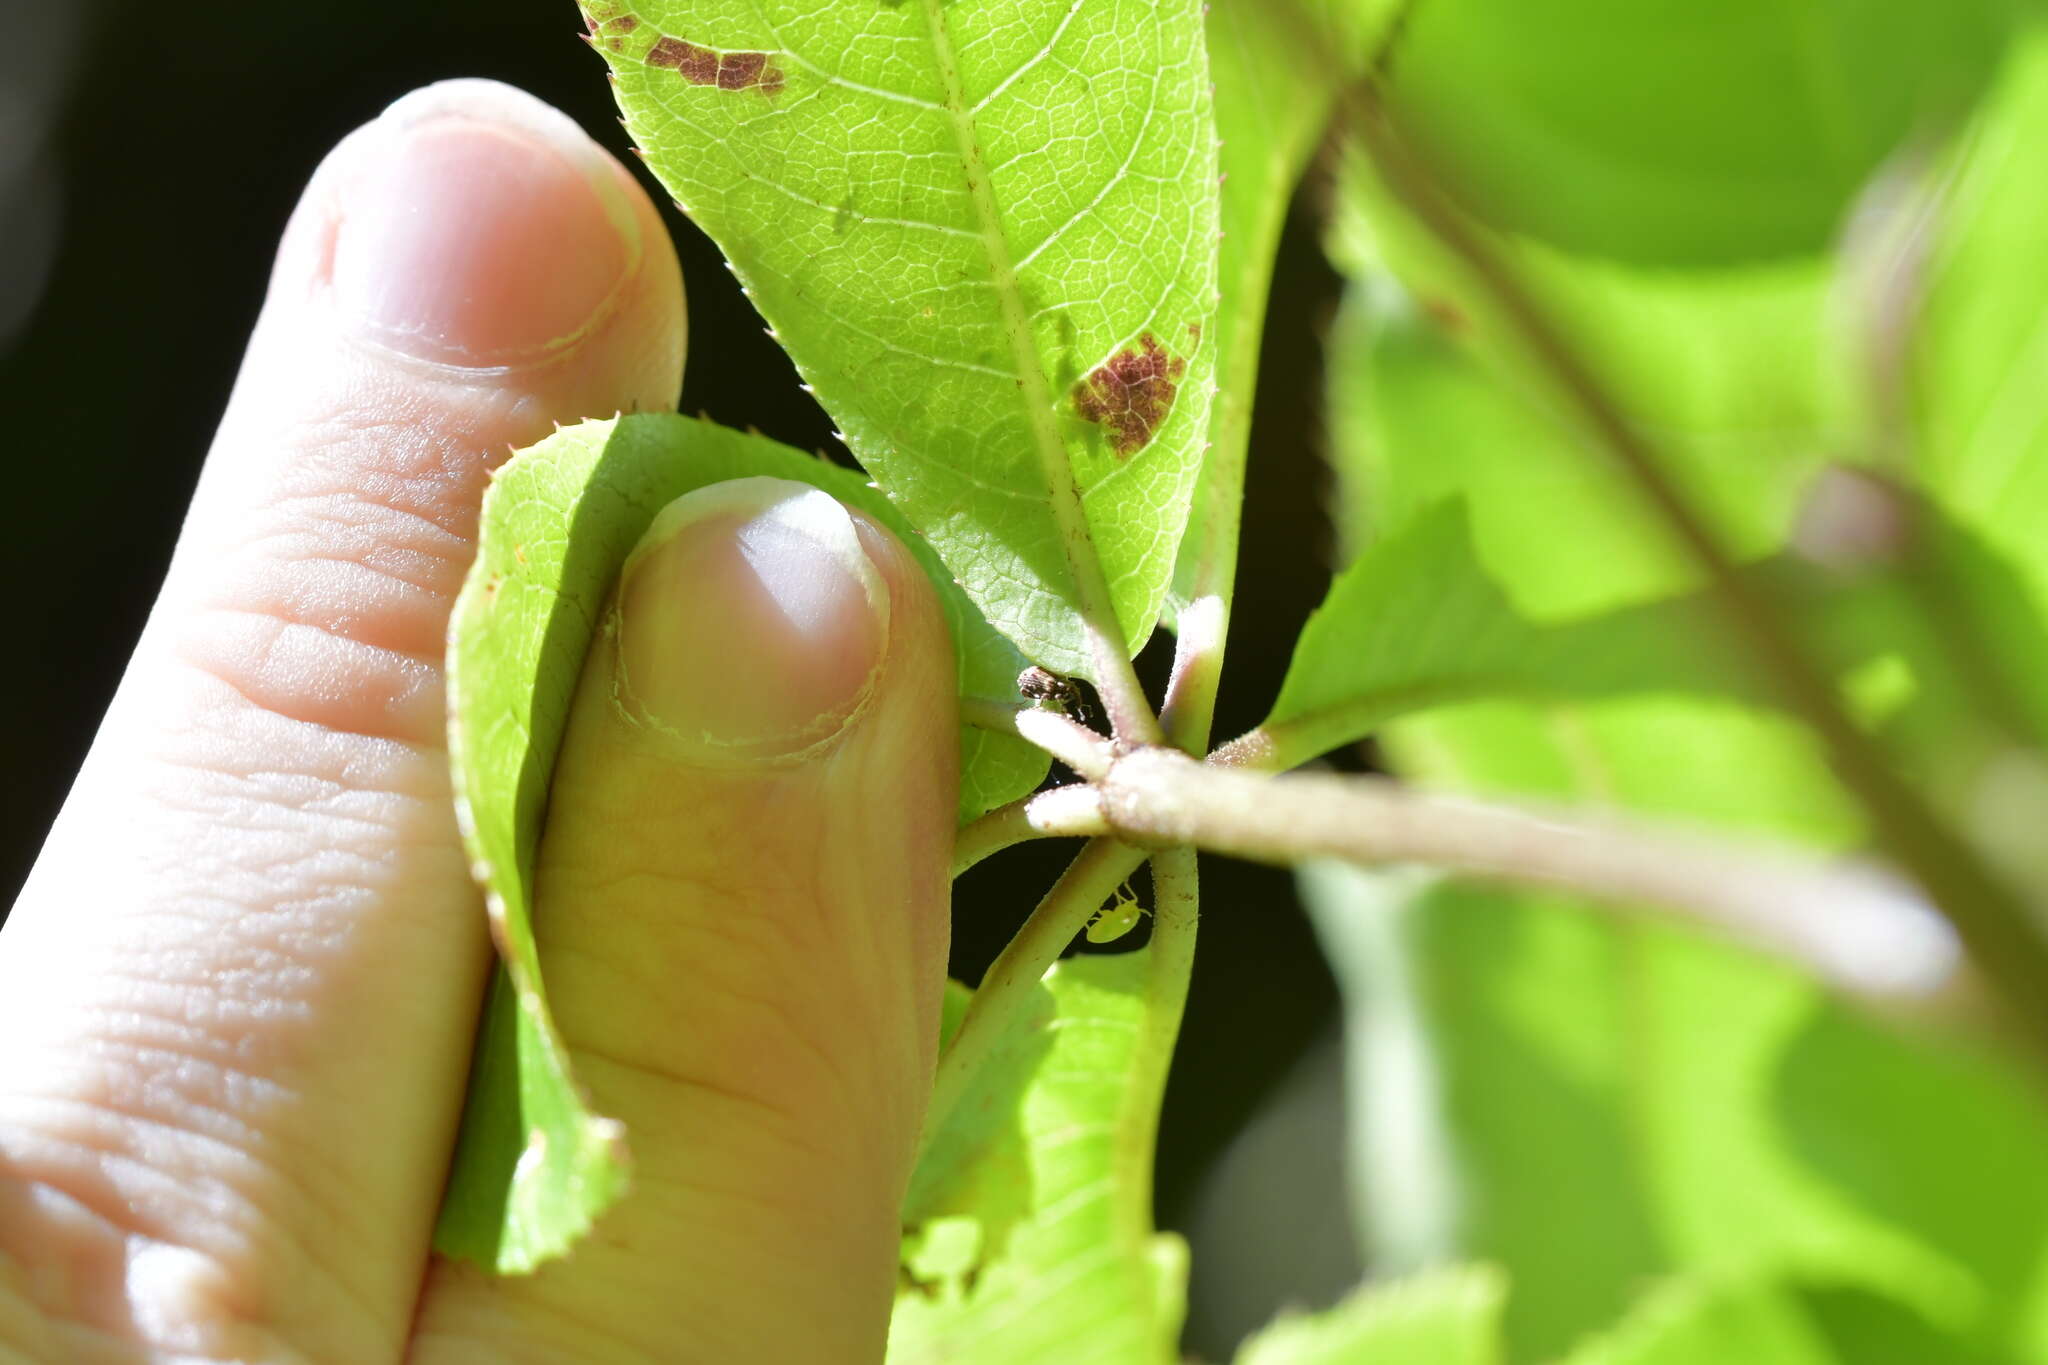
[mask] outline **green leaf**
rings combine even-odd
[[[1499,1320],[1507,1289],[1504,1277],[1489,1269],[1464,1268],[1436,1272],[1396,1283],[1366,1285],[1327,1312],[1284,1317],[1244,1343],[1235,1365],[1496,1365],[1501,1359]]]
[[[1122,630],[1134,651],[1148,637],[1168,587],[1207,433],[1213,371],[1217,236],[1216,160],[1199,0],[584,0],[595,44],[612,66],[627,125],[661,180],[718,244],[858,457],[924,533],[996,627],[1056,674],[1091,674],[1072,553],[1090,554],[1062,513],[1076,490]]]
[[[1494,697],[1581,699],[1662,691],[1718,692],[1751,698],[1766,691],[1735,663],[1709,604],[1692,595],[1551,624],[1532,621],[1515,606],[1478,559],[1464,500],[1454,499],[1424,509],[1398,532],[1370,546],[1339,577],[1302,632],[1276,705],[1261,729],[1273,732],[1295,729],[1318,735],[1317,751],[1361,739],[1392,718],[1454,702]]]
[[[2039,173],[2038,151],[2048,140],[2048,28],[2035,27],[2015,48],[1998,86],[1963,146],[1946,202],[1935,215],[1936,246],[1927,270],[1927,300],[1909,357],[1918,470],[1931,492],[2020,566],[2037,595],[2048,596],[2048,542],[2039,531],[2048,514],[2048,387],[2038,380],[2048,360],[2048,256],[2041,251],[2041,223],[2048,218],[2048,184]]]
[[[567,427],[500,468],[483,505],[477,558],[453,612],[448,669],[451,756],[465,845],[484,890],[504,970],[495,981],[480,1035],[467,1112],[436,1239],[437,1248],[505,1272],[523,1272],[567,1250],[622,1189],[625,1157],[618,1125],[588,1112],[549,1015],[531,928],[531,882],[548,784],[573,692],[605,601],[624,559],[662,506],[694,488],[745,475],[773,475],[814,484],[894,530],[933,577],[953,633],[963,694],[1012,701],[1021,658],[984,623],[896,510],[852,472],[760,437],[689,419],[651,414]],[[1030,790],[1045,775],[1046,759],[1021,742],[963,729],[962,819]]]
[[[1540,624],[1521,613],[1479,559],[1463,498],[1424,507],[1402,529],[1371,545],[1342,573],[1303,630],[1275,707],[1261,730],[1290,753],[1303,757],[1361,739],[1394,718],[1459,702],[1488,699],[1591,701],[1639,694],[1680,693],[1768,707],[1778,696],[1725,626],[1710,595],[1700,592]],[[1876,665],[1895,665],[1911,701],[1893,700],[1906,714],[1892,725],[1896,751],[1928,781],[1938,773],[1959,808],[1988,764],[2011,760],[2015,748],[2048,745],[2048,630],[2018,574],[1932,505],[1870,476],[1837,470],[1826,475],[1825,497],[1883,499],[1899,522],[1883,560],[1830,566],[1791,551],[1743,567],[1752,588],[1795,624],[1818,665],[1838,678]]]
[[[1329,383],[1333,453],[1343,483],[1337,513],[1349,554],[1447,496],[1466,495],[1480,554],[1523,609],[1537,619],[1584,614],[1695,585],[1698,573],[1643,510],[1638,492],[1564,414],[1487,302],[1459,269],[1390,205],[1355,157],[1350,163],[1331,255],[1355,277],[1332,335]],[[1782,545],[1805,487],[1832,454],[1853,448],[1854,419],[1839,391],[1839,341],[1827,321],[1832,272],[1821,259],[1694,273],[1639,269],[1502,239],[1496,243],[1547,310],[1570,334],[1626,417],[1655,439],[1673,478],[1740,557],[1761,556]]]
[[[1477,556],[1524,616],[1550,625],[1692,585],[1697,576],[1607,461],[1564,418],[1490,306],[1384,194],[1360,159],[1349,163],[1333,254],[1358,277],[1334,337],[1331,398],[1345,497],[1339,517],[1354,548],[1447,497],[1467,498]],[[1578,345],[1612,397],[1664,454],[1671,479],[1739,554],[1760,556],[1782,544],[1812,493],[1819,460],[1866,443],[1867,426],[1828,302],[1836,271],[1826,259],[1693,271],[1654,270],[1573,256],[1532,242],[1500,238],[1494,243]],[[1934,478],[1935,508],[1914,490],[1896,491],[1904,532],[1888,566],[1898,591],[1888,602],[1867,597],[1861,623],[1915,656],[1914,698],[1887,725],[1889,746],[1953,824],[2013,877],[2048,887],[2048,861],[2019,810],[2039,811],[2048,663],[2038,605],[2047,581],[2027,497],[1957,498],[1965,479]],[[1655,725],[1631,724],[1635,743],[1656,731],[1664,760],[1636,777],[1628,763],[1609,763],[1587,784],[1543,757],[1558,711],[1513,735],[1499,710],[1403,728],[1393,747],[1455,760],[1465,781],[1500,791],[1632,800],[1664,813],[1687,814],[1717,777],[1681,797],[1672,786],[1700,769],[1725,776],[1711,813],[1768,831],[1780,813],[1841,808],[1805,737],[1758,716],[1665,710]],[[2022,49],[1980,133],[1960,202],[2006,201],[2005,210],[1959,213],[1996,240],[2021,272],[2032,187],[2020,165],[2001,158],[2033,77]],[[2012,351],[2019,315],[1971,333],[1963,322],[1988,317],[2015,293],[1976,264],[1936,291],[1951,307],[1949,341],[2007,359],[2001,373],[2025,373]],[[1834,620],[1832,589],[1812,601],[1799,625],[1836,665],[1847,623]],[[1603,745],[1580,734],[1564,746],[1593,756]],[[2022,469],[2010,448],[1987,463]],[[1952,452],[1931,469],[1970,468]],[[1465,727],[1466,741],[1445,741],[1444,726]],[[1768,600],[1796,607],[1775,584]]]
[[[1569,620],[1696,588],[1699,579],[1602,454],[1586,447],[1462,277],[1383,197],[1354,160],[1332,253],[1356,277],[1331,342],[1332,447],[1340,478],[1339,524],[1353,553],[1448,498],[1467,501],[1476,556],[1522,614],[1539,625]],[[1840,411],[1825,359],[1839,353],[1824,322],[1830,273],[1821,262],[1677,273],[1584,260],[1528,243],[1499,244],[1581,345],[1629,418],[1657,437],[1675,481],[1742,557],[1778,551],[1826,451],[1844,448],[1851,423]],[[1654,812],[1843,846],[1861,830],[1808,738],[1784,720],[1746,708],[1646,697],[1570,707],[1464,706],[1400,724],[1381,737],[1397,769],[1452,788],[1563,799],[1593,797]],[[1610,761],[1611,748],[1656,754],[1644,764]]]
[[[1565,1365],[1778,1365],[2018,1365],[2014,1357],[1984,1352],[1937,1328],[1901,1303],[1859,1288],[1798,1281],[1782,1282],[1722,1277],[1690,1277],[1664,1285],[1640,1302],[1621,1325],[1578,1348]]]
[[[1148,951],[1067,958],[1049,971],[1023,1024],[1009,1033],[960,1101],[915,1173],[905,1207],[905,1266],[891,1326],[889,1365],[971,1361],[976,1365],[1136,1365],[1171,1362],[1185,1305],[1186,1251],[1179,1238],[1152,1232],[1149,1207],[1152,1115],[1139,1112],[1130,1099],[1141,1065]]]
[[[1995,64],[2007,7],[1998,0],[1873,5],[1862,0],[1722,0],[1709,6],[1668,0],[1559,0],[1539,5],[1463,0],[1411,3],[1384,59],[1395,116],[1484,218],[1572,250],[1650,264],[1693,265],[1818,252],[1827,246],[1854,194],[1896,145],[1937,121],[1961,116]]]
[[[1882,1026],[1848,1011],[1789,970],[1670,929],[1596,914],[1556,899],[1488,892],[1433,880],[1317,870],[1318,924],[1346,987],[1363,1226],[1398,1262],[1481,1255],[1509,1269],[1517,1289],[1506,1315],[1513,1359],[1548,1360],[1620,1312],[1652,1277],[1704,1267],[1725,1275],[1811,1274],[1843,1295],[1896,1300],[1928,1325],[1922,1337],[1995,1358],[2035,1359],[2048,1345],[2038,1170],[2048,1112],[2012,1060]],[[1485,303],[1359,176],[1335,248],[1358,279],[1333,346],[1332,390],[1345,526],[1353,545],[1389,544],[1437,502],[1466,499],[1476,557],[1524,618],[1549,628],[1695,586],[1696,579],[1595,450],[1585,449]],[[1741,556],[1770,556],[1785,543],[1820,462],[1861,439],[1826,306],[1833,269],[1821,257],[1733,269],[1653,270],[1505,237],[1496,242],[1632,420],[1652,436],[1678,486]],[[1445,788],[1595,802],[1846,848],[1865,836],[1803,730],[1744,704],[1647,697],[1447,706],[1390,727],[1382,751],[1402,775]],[[1908,515],[1904,574],[1931,597],[1881,599],[1879,633],[1913,656],[1910,697],[1870,707],[1875,671],[1853,688],[1900,755],[1959,794],[1939,750],[1979,747],[1977,660],[2017,696],[2005,736],[2038,744],[2039,594],[1942,520]],[[1840,1309],[1823,1342],[1861,1340],[1874,1359],[1882,1312]],[[2038,565],[2038,519],[2015,510],[1997,548]],[[2016,207],[2004,234],[2016,260],[2029,238]],[[1655,233],[1616,218],[1614,232],[1665,249]],[[1724,1342],[1702,1360],[1758,1357]],[[2017,303],[2007,340],[2034,319]],[[2003,286],[1987,271],[1978,310]],[[2014,205],[2027,162],[2012,162]]]
[[[1267,302],[1276,250],[1297,182],[1327,125],[1339,90],[1362,72],[1370,34],[1384,28],[1399,0],[1209,0],[1206,27],[1221,175],[1220,297],[1214,324],[1217,364],[1208,453],[1175,574],[1173,594],[1175,611],[1193,597],[1203,555],[1219,552],[1207,546],[1202,528],[1209,511],[1211,470],[1240,468],[1249,438]]]
[[[1550,898],[1498,894],[1427,877],[1374,875],[1334,864],[1308,869],[1303,890],[1345,995],[1351,1088],[1353,1176],[1369,1241],[1389,1227],[1405,1232],[1411,1255],[1484,1258],[1504,1266],[1517,1289],[1506,1313],[1514,1360],[1545,1360],[1623,1310],[1650,1276],[1697,1267],[1824,1274],[1831,1283],[1893,1297],[1973,1349],[2030,1357],[2048,1347],[2048,1303],[2036,1269],[2048,1247],[2048,1195],[2037,1175],[2048,1138],[2048,1105],[2006,1060],[1896,1031],[1856,1013],[1786,967],[1646,922],[1615,922]]]
[[[1362,1227],[1395,1265],[1477,1255],[1503,1264],[1517,1285],[1506,1319],[1513,1360],[1548,1360],[1621,1312],[1651,1277],[1692,1269],[1825,1272],[1828,1282],[1895,1299],[1973,1349],[2029,1357],[2048,1343],[2037,1276],[2044,1218],[2007,1200],[2031,1201],[2048,1115],[2008,1062],[1894,1032],[1848,1012],[1790,970],[1661,926],[1621,921],[1548,898],[1319,868],[1309,887],[1347,998]],[[1451,498],[1469,507],[1473,556],[1524,621],[1563,631],[1697,584],[1635,500],[1557,412],[1483,304],[1365,188],[1354,194],[1338,252],[1360,277],[1333,344],[1332,396],[1348,538],[1390,553]],[[1825,314],[1826,262],[1668,273],[1588,261],[1524,242],[1501,243],[1636,422],[1654,435],[1678,484],[1741,555],[1778,552],[1826,454],[1853,447]],[[1804,731],[1747,703],[1668,696],[1554,698],[1544,705],[1492,702],[1443,706],[1388,728],[1382,750],[1399,773],[1441,788],[1602,803],[1844,849],[1864,834]],[[1943,615],[2017,688],[2022,712],[2040,699],[2038,614],[2024,585],[1947,520],[1906,512],[1911,591],[1879,591],[1842,618],[1807,614],[1808,640],[1826,657],[1861,631],[1911,660],[1910,698],[1877,708],[1898,754],[1938,772],[1943,744],[1981,734],[1965,671],[1941,641]],[[2038,743],[2032,714],[2003,729]]]

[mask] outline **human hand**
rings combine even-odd
[[[562,421],[674,404],[685,347],[681,279],[660,218],[630,176],[558,114],[503,86],[459,81],[416,93],[346,140],[319,170],[284,235],[268,297],[162,593],[83,772],[0,939],[0,1358],[35,1362],[878,1361],[894,1283],[898,1209],[929,1087],[944,966],[955,773],[951,650],[928,583],[886,532],[793,485],[750,480],[706,490],[651,535],[620,589],[618,627],[593,649],[558,767],[540,863],[537,931],[558,1019],[599,1111],[624,1120],[635,1156],[635,1185],[574,1255],[527,1278],[499,1279],[427,1255],[490,953],[451,810],[440,665],[448,609],[466,571],[489,467]]]

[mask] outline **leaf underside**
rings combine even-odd
[[[906,1257],[891,1327],[888,1365],[970,1361],[978,1365],[1164,1365],[1178,1358],[1175,1344],[1184,1310],[1187,1253],[1179,1238],[1150,1231],[1150,1118],[1128,1102],[1141,1059],[1149,950],[1064,959],[1046,975],[1031,1009],[980,1072],[917,1168],[905,1205]],[[968,993],[956,986],[949,1013],[958,1018]]]
[[[1235,1365],[1498,1365],[1501,1355],[1499,1320],[1508,1285],[1498,1272],[1485,1268],[1456,1268],[1430,1272],[1406,1280],[1363,1287],[1329,1310],[1314,1314],[1285,1316],[1243,1343]]]
[[[486,897],[503,967],[492,988],[479,1038],[467,1110],[436,1237],[436,1248],[504,1272],[524,1272],[567,1250],[623,1188],[627,1162],[618,1125],[593,1114],[577,1088],[548,1011],[532,930],[532,882],[549,778],[583,662],[621,564],[662,506],[692,489],[736,477],[767,474],[812,483],[892,529],[932,577],[952,631],[963,694],[1013,702],[1021,657],[986,625],[896,510],[854,473],[761,437],[682,417],[649,414],[567,427],[500,468],[483,506],[477,559],[453,613],[449,659],[450,749],[465,844]],[[1046,756],[1019,741],[963,728],[962,819],[1033,789],[1045,775]]]
[[[1092,675],[1069,555],[1092,553],[1065,540],[1054,502],[1070,476],[1121,627],[1134,652],[1149,635],[1167,590],[1209,427],[1217,279],[1216,155],[1199,0],[640,0],[584,0],[593,44],[611,66],[628,128],[662,182],[715,241],[861,462],[927,538],[990,621],[1035,661],[1059,674]]]

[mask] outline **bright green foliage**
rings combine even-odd
[[[1936,208],[1934,258],[1927,268],[1927,300],[1911,357],[1917,467],[1930,490],[2023,569],[2037,596],[2048,599],[2048,540],[2040,532],[2048,513],[2048,354],[2048,254],[2042,250],[2043,223],[2048,221],[2048,178],[2040,173],[2041,148],[2048,143],[2048,30],[2035,29],[2016,47],[1997,90],[1964,145],[1964,161],[1953,187]]]
[[[1134,650],[1148,637],[1167,590],[1210,424],[1218,230],[1213,126],[1199,0],[585,0],[596,45],[613,67],[627,124],[658,176],[721,248],[859,459],[928,538],[992,622],[1036,661],[1061,674],[1091,673],[1069,557],[1089,550],[1064,538],[1057,505],[1077,488],[1117,615]]]
[[[1502,1276],[1487,1269],[1459,1269],[1431,1273],[1396,1283],[1364,1286],[1332,1309],[1312,1315],[1284,1317],[1243,1344],[1235,1365],[1497,1365],[1501,1358],[1499,1320],[1507,1287]]]
[[[1350,484],[1336,511],[1349,553],[1446,497],[1467,496],[1479,553],[1522,608],[1538,619],[1588,613],[1694,584],[1698,575],[1643,512],[1639,496],[1600,452],[1590,451],[1465,275],[1390,206],[1356,159],[1349,163],[1330,252],[1355,279],[1330,341],[1333,450]],[[1566,255],[1536,244],[1501,239],[1501,249],[1589,359],[1616,403],[1674,459],[1673,478],[1739,555],[1763,555],[1781,545],[1813,472],[1850,445],[1855,423],[1831,364],[1844,348],[1829,325],[1830,269],[1819,259],[1696,273],[1650,270]]]
[[[1507,1334],[1514,1361],[1549,1360],[1621,1313],[1651,1276],[1706,1267],[1733,1274],[1809,1273],[1831,1288],[1714,1299],[1672,1344],[1630,1334],[1598,1362],[1821,1361],[2033,1359],[2048,1348],[2048,1307],[2039,1278],[2047,1211],[2032,1208],[2048,1112],[2007,1064],[1872,1024],[1786,969],[1663,927],[1619,923],[1550,898],[1482,891],[1435,881],[1317,872],[1318,919],[1348,987],[1367,1236],[1397,1257],[1485,1256],[1512,1275]],[[1695,584],[1695,574],[1502,337],[1497,319],[1361,178],[1336,247],[1359,281],[1332,348],[1332,398],[1349,538],[1390,552],[1452,498],[1468,507],[1476,557],[1525,619],[1548,629]],[[1821,461],[1853,454],[1868,428],[1857,355],[1829,326],[1832,264],[1817,257],[1771,265],[1656,272],[1504,238],[1498,244],[1663,455],[1674,483],[1741,555],[1773,554],[1788,538]],[[1864,833],[1803,730],[1737,700],[1555,695],[1541,707],[1500,701],[1450,706],[1391,727],[1384,748],[1400,772],[1445,788],[1602,803],[1846,848]],[[2039,519],[1985,491],[1957,499],[1960,476],[1932,483],[1965,525],[1907,516],[1902,565],[1924,595],[1800,624],[1810,646],[1863,629],[1911,664],[1901,693],[1863,713],[1951,814],[1981,813],[1988,754],[2040,741]],[[1960,409],[1929,376],[1997,356],[2013,376],[2039,310],[2013,299],[1989,261],[1955,252],[1935,295],[1939,346],[1918,355],[1923,422],[1974,420],[1993,390],[2024,407],[2032,391],[1981,379]],[[2000,240],[2016,271],[2038,270],[2038,233],[2021,226],[2039,193],[2018,154],[2003,181],[1966,173],[1964,190],[2008,208],[1974,217],[1979,251]],[[1408,1048],[1412,1074],[1362,1074],[1390,1036]],[[1734,259],[1757,246],[1734,233],[1697,259]],[[1435,1152],[1441,1166],[1418,1181],[1393,1158]],[[1936,467],[1961,471],[1975,460],[1959,437]],[[2020,578],[1965,531],[1977,530],[2028,572]],[[2018,447],[1982,465],[2023,469]],[[1887,1356],[1883,1340],[1926,1347]],[[2009,704],[1985,704],[1987,677]]]
[[[1027,1020],[1003,1040],[919,1165],[905,1206],[906,1268],[892,1324],[889,1365],[971,1361],[976,1365],[1161,1365],[1178,1359],[1175,1344],[1184,1310],[1186,1250],[1177,1237],[1153,1233],[1150,1220],[1151,1115],[1132,1097],[1140,1070],[1148,951],[1068,958],[1047,974]],[[957,1017],[964,992],[955,987],[948,1014]]]
[[[1212,471],[1241,469],[1249,437],[1273,259],[1296,183],[1329,120],[1339,89],[1358,76],[1371,46],[1398,0],[1209,0],[1206,25],[1221,178],[1220,296],[1214,326],[1217,392],[1211,418],[1210,451],[1175,574],[1174,601],[1182,605],[1197,591],[1195,580],[1206,557],[1219,553],[1204,537]]]
[[[1876,4],[1863,0],[1570,0],[1541,4],[1504,4],[1483,0],[1426,0],[1410,5],[1386,58],[1397,116],[1483,213],[1500,227],[1541,237],[1568,249],[1655,264],[1694,265],[1822,251],[1855,193],[1898,143],[1962,114],[1995,61],[2005,7],[2001,0]]]
[[[1320,750],[1363,738],[1391,718],[1463,700],[1514,696],[1582,699],[1670,691],[1762,696],[1767,690],[1735,664],[1710,605],[1693,595],[1551,624],[1537,624],[1519,611],[1478,559],[1462,499],[1427,507],[1396,533],[1369,547],[1339,578],[1306,626],[1266,729],[1311,731]]]
[[[1564,1365],[1731,1365],[1732,1361],[1776,1365],[2018,1365],[2017,1357],[1984,1352],[1940,1329],[1895,1300],[1852,1287],[1795,1281],[1775,1283],[1757,1280],[1697,1277],[1677,1281],[1648,1296],[1619,1327],[1581,1346]]]
[[[1588,701],[1664,693],[1770,705],[1778,699],[1704,591],[1540,624],[1521,613],[1479,560],[1463,498],[1426,506],[1399,530],[1367,548],[1338,578],[1302,633],[1279,699],[1262,729],[1301,758],[1363,738],[1391,719],[1462,701],[1489,699]],[[1902,714],[1884,716],[1900,756],[1960,805],[1986,765],[2048,742],[2048,638],[2018,572],[1909,491],[1836,470],[1822,496],[1883,498],[1898,521],[1899,538],[1885,558],[1862,564],[1823,564],[1791,551],[1743,568],[1755,591],[1795,623],[1815,663],[1834,677],[1887,662],[1896,664],[1908,696],[1889,703]]]
[[[1539,624],[1581,617],[1696,586],[1697,574],[1645,514],[1635,492],[1562,418],[1470,287],[1354,169],[1333,253],[1357,278],[1331,343],[1331,418],[1344,493],[1338,518],[1352,547],[1398,531],[1436,502],[1465,499],[1478,557],[1523,614]],[[1651,272],[1504,241],[1513,261],[1566,323],[1631,418],[1658,436],[1673,476],[1738,554],[1767,554],[1782,545],[1813,475],[1848,430],[1822,359],[1838,352],[1824,325],[1828,272],[1819,261],[1692,273]],[[1648,811],[1840,844],[1856,838],[1860,827],[1806,737],[1781,719],[1747,709],[1648,696],[1574,707],[1465,706],[1397,726],[1382,738],[1402,769],[1443,785],[1564,800],[1595,797]]]
[[[524,1271],[567,1249],[620,1190],[624,1157],[617,1125],[591,1115],[578,1094],[548,1012],[532,935],[532,880],[547,785],[584,658],[624,558],[663,506],[692,489],[734,477],[766,474],[815,484],[894,530],[934,578],[954,636],[963,693],[1012,701],[1021,658],[983,622],[893,507],[852,472],[760,437],[670,415],[645,415],[569,427],[516,457],[499,471],[483,506],[477,559],[454,611],[449,655],[450,745],[466,847],[484,888],[506,971],[495,985],[479,1042],[467,1115],[436,1242],[441,1250],[508,1271]],[[1045,773],[1046,757],[1019,742],[963,729],[963,817],[1032,789]]]
[[[1507,1315],[1515,1360],[1544,1360],[1622,1312],[1650,1275],[1697,1266],[1825,1273],[1832,1282],[1898,1298],[1975,1348],[2021,1356],[2048,1348],[2048,1301],[2036,1270],[2048,1245],[2048,1198],[2035,1174],[2048,1143],[2048,1104],[1994,1060],[1910,1037],[1868,1020],[1786,967],[1647,923],[1622,926],[1548,898],[1506,896],[1436,881],[1316,865],[1304,880],[1310,907],[1346,994],[1353,1103],[1354,1174],[1365,1224],[1427,1229],[1411,1246],[1499,1261],[1515,1286]],[[1420,1046],[1422,1079],[1389,1067],[1390,1046]],[[1429,1151],[1444,1170],[1403,1170],[1388,1154]],[[1435,1207],[1402,1207],[1422,1191]]]

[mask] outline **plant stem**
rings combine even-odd
[[[1016,717],[1025,711],[1034,708],[973,697],[962,697],[959,703],[959,718],[962,724],[993,733],[1002,734],[1016,734]]]
[[[921,1159],[985,1060],[1015,1026],[1046,973],[1097,910],[1146,859],[1147,853],[1108,838],[1092,839],[1061,876],[985,974],[955,1036],[939,1062],[919,1150]]]
[[[1157,743],[1160,738],[1158,723],[1131,663],[1129,645],[1093,541],[1082,500],[1055,413],[1054,400],[1038,351],[994,192],[991,173],[984,160],[964,90],[945,12],[946,0],[924,0],[925,17],[990,271],[1015,365],[1019,390],[1075,593],[1074,604],[1086,635],[1095,683],[1117,735],[1133,743]]]
[[[1223,592],[1206,594],[1191,600],[1179,615],[1175,660],[1161,717],[1168,743],[1193,755],[1204,754],[1211,729],[1227,640],[1229,613],[1226,582]]]
[[[1092,777],[1104,772],[1116,751],[1112,741],[1059,711],[1035,706],[1011,706],[979,699],[966,699],[961,702],[961,721],[993,733],[1016,735],[1042,749],[1080,775]]]
[[[1382,181],[1487,294],[1530,355],[1613,458],[1672,538],[1705,570],[1714,596],[1793,712],[1812,728],[1831,758],[1838,777],[1866,810],[1880,840],[1951,919],[1988,982],[2040,1043],[2048,1043],[2048,946],[2028,901],[1936,816],[1891,768],[1873,742],[1850,720],[1829,680],[1812,666],[1796,636],[1768,599],[1743,579],[1728,551],[1667,475],[1662,457],[1611,400],[1589,366],[1511,270],[1394,131],[1372,85],[1361,88],[1359,126]]]
[[[1109,824],[1118,836],[1142,845],[1197,846],[1256,861],[1289,864],[1323,856],[1365,864],[1420,863],[1497,881],[1562,890],[1620,906],[1661,906],[1759,948],[1793,958],[1846,989],[1868,995],[1926,994],[1947,983],[1958,959],[1947,925],[1895,878],[1869,867],[1825,864],[1781,848],[1725,841],[1620,821],[1598,821],[1416,793],[1384,779],[1317,775],[1265,776],[1196,761],[1174,751],[1150,748],[1120,758],[1099,785]],[[1168,926],[1162,913],[1153,941]]]
[[[1109,833],[1102,813],[1100,792],[1088,785],[1072,784],[1038,792],[990,812],[961,829],[956,836],[952,874],[956,878],[991,855],[1022,842],[1048,837],[1094,837]]]
[[[1136,1054],[1136,1074],[1124,1097],[1127,1131],[1131,1136],[1119,1157],[1128,1164],[1119,1174],[1126,1187],[1140,1193],[1129,1205],[1143,1220],[1143,1227],[1130,1230],[1136,1236],[1151,1232],[1153,1179],[1161,1108],[1192,979],[1199,915],[1198,859],[1194,849],[1184,846],[1160,850],[1152,859],[1154,905],[1142,1040]]]
[[[1214,749],[1207,760],[1216,765],[1259,771],[1287,771],[1370,736],[1392,717],[1431,706],[1484,697],[1486,693],[1476,688],[1467,693],[1445,688],[1429,688],[1406,694],[1396,689],[1300,713],[1280,723],[1267,722]]]
[[[1287,771],[1368,736],[1383,723],[1390,709],[1386,697],[1375,696],[1350,704],[1327,707],[1297,715],[1284,722],[1263,724],[1218,747],[1208,756],[1211,764],[1257,771]]]

